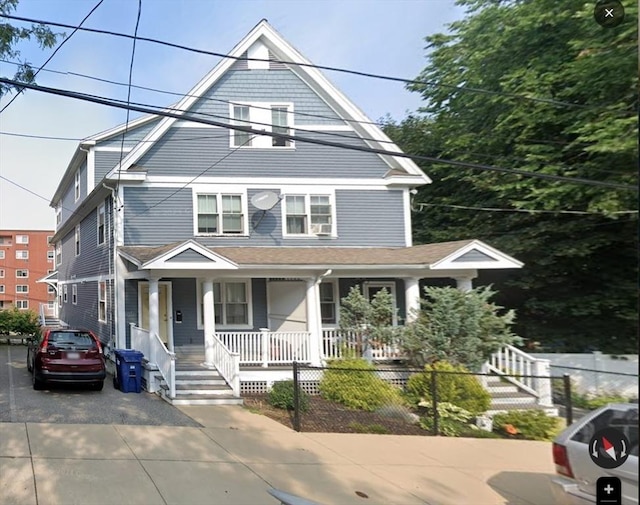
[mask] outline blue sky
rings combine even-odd
[[[415,78],[426,64],[424,36],[445,31],[447,24],[463,17],[463,11],[450,0],[181,0],[143,0],[138,35],[225,54],[262,19],[266,18],[284,38],[315,64],[409,78]],[[49,229],[54,227],[54,214],[48,204],[78,142],[29,139],[0,135],[0,174],[44,197],[46,201],[0,179],[0,229]],[[125,122],[126,111],[30,91],[19,97],[0,116],[0,131],[45,136],[83,138]],[[219,62],[217,58],[138,41],[133,70],[133,84],[184,94]],[[132,44],[131,40],[77,31],[45,68],[52,70],[87,75],[127,83]],[[405,90],[402,84],[325,71],[326,76],[374,121],[388,114],[397,119],[420,107],[420,96]],[[77,25],[99,0],[21,0],[15,15]],[[136,20],[138,2],[134,0],[105,0],[83,26],[133,34]],[[76,76],[42,71],[37,78],[37,84],[126,100],[127,88]],[[177,100],[174,96],[132,89],[131,101],[167,106]],[[44,62],[54,49],[40,50],[33,43],[20,45],[21,56],[36,67]],[[16,69],[13,65],[0,62],[0,75],[11,77]],[[0,102],[3,107],[10,97],[4,97]]]

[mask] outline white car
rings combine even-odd
[[[553,441],[553,456],[557,474],[550,483],[557,505],[594,505],[596,501],[596,482],[599,477],[617,477],[621,480],[622,505],[638,505],[638,404],[609,404],[586,415],[567,428]],[[614,428],[625,434],[630,442],[627,460],[619,467],[612,469],[601,468],[591,460],[589,442],[595,433],[606,428]]]

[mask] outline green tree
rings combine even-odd
[[[395,312],[392,295],[385,289],[378,291],[370,302],[362,293],[359,286],[353,286],[346,297],[341,300],[340,313],[340,330],[351,335],[355,338],[357,355],[361,357],[366,347],[367,342],[388,342],[393,336],[394,331],[392,325],[393,317]]]
[[[410,89],[421,94],[425,102],[421,111],[399,123],[388,121],[385,130],[406,152],[542,173],[582,178],[601,182],[636,186],[638,161],[637,80],[637,4],[624,0],[625,22],[613,30],[602,28],[593,20],[593,4],[575,0],[559,2],[552,0],[465,0],[458,2],[467,8],[465,19],[451,24],[449,33],[427,37],[428,64]],[[415,242],[424,243],[469,238],[482,239],[525,262],[524,269],[489,279],[502,281],[500,301],[518,309],[518,334],[564,350],[599,349],[610,352],[622,352],[637,348],[637,192],[615,188],[559,182],[423,162],[422,167],[435,183],[421,188],[414,202]]]
[[[506,345],[520,343],[521,339],[510,330],[516,315],[513,310],[503,311],[501,307],[488,300],[496,293],[488,287],[480,287],[468,292],[464,292],[450,287],[425,287],[425,299],[421,299],[421,308],[415,321],[406,325],[401,334],[400,344],[412,363],[419,366],[439,361],[446,361],[454,365],[462,365],[474,371],[478,370],[491,354]]]
[[[42,49],[53,47],[56,42],[58,34],[56,34],[43,24],[31,25],[29,28],[13,26],[4,19],[0,23],[0,59],[20,60],[20,52],[16,47],[22,41],[34,39]],[[34,82],[35,77],[35,73],[30,64],[26,61],[22,60],[19,65],[13,79],[21,82],[30,83]],[[0,0],[0,14],[4,15],[8,15],[16,9],[19,0]],[[13,90],[19,92],[21,88],[2,84],[0,84],[0,96]]]

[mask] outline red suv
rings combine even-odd
[[[105,361],[99,339],[91,331],[63,328],[45,328],[42,333],[42,337],[33,339],[29,344],[27,355],[27,368],[32,374],[33,388],[37,390],[42,389],[46,383],[87,383],[96,391],[102,390],[106,374]]]

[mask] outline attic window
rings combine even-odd
[[[254,103],[231,104],[230,116],[234,125],[249,127],[254,130],[270,132],[285,135],[293,135],[293,104],[285,103],[254,102]],[[276,136],[253,134],[247,132],[231,129],[231,148],[289,148],[294,147],[294,142],[288,138]]]

